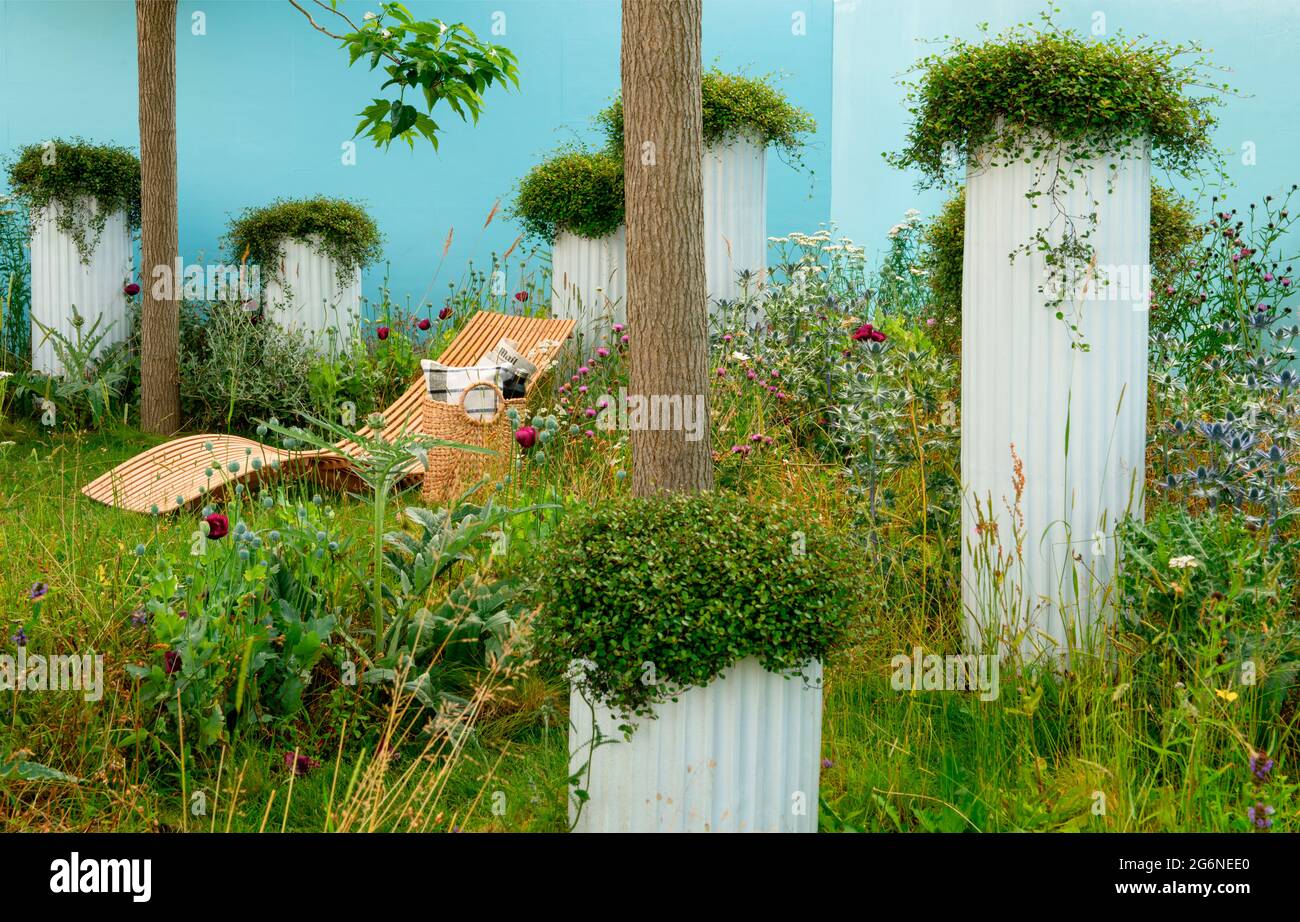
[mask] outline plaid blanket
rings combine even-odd
[[[482,362],[474,366],[462,367],[448,366],[432,360],[423,360],[421,364],[424,372],[427,390],[431,399],[450,404],[458,404],[462,394],[471,384],[483,381],[490,382],[498,387],[502,384],[502,374],[509,368],[493,363]],[[498,411],[496,391],[486,388],[476,388],[466,398],[464,409],[472,416],[490,416]]]

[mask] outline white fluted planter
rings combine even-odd
[[[99,318],[96,334],[106,333],[101,349],[125,340],[130,332],[128,302],[123,290],[132,277],[133,250],[130,230],[125,212],[120,210],[108,215],[94,250],[84,263],[76,240],[58,227],[57,221],[64,209],[57,203],[53,203],[34,216],[31,255],[32,366],[34,371],[60,376],[65,370],[57,355],[54,337],[45,330],[56,331],[75,345],[77,339],[73,307],[84,320],[83,333]],[[86,196],[77,206],[92,214],[99,206],[94,199]]]
[[[613,740],[593,748],[592,708],[575,688],[570,697],[570,772],[580,774],[591,799],[579,811],[570,797],[570,820],[577,816],[576,832],[816,832],[817,822],[822,700],[821,664],[813,660],[801,675],[788,678],[765,671],[754,657],[742,660],[705,688],[690,688],[676,700],[656,705],[656,719],[639,719],[630,741],[617,730],[622,721],[606,707],[595,706],[595,719],[603,735]]]
[[[989,651],[996,634],[1002,650],[1017,649],[1024,657],[1056,656],[1093,642],[1110,609],[1109,591],[1116,564],[1115,526],[1128,510],[1140,515],[1144,474],[1148,331],[1150,158],[1144,153],[1096,158],[1080,165],[1084,170],[1061,200],[1069,215],[1098,214],[1089,241],[1096,253],[1096,276],[1085,286],[1077,286],[1061,309],[1080,324],[1075,337],[1039,288],[1049,276],[1042,255],[1035,251],[1009,256],[1055,218],[1051,239],[1058,244],[1061,219],[1044,196],[1034,209],[1024,195],[1036,184],[1044,189],[1052,174],[1032,162],[969,168],[967,181],[963,291],[961,461],[963,488],[962,592],[968,642]],[[1023,464],[1021,551],[1016,553],[1016,521],[1007,507],[1015,504],[1016,469],[1011,447]],[[994,572],[1003,568],[1006,578],[995,586]],[[1071,346],[1081,338],[1088,352]]]
[[[563,230],[557,234],[552,251],[552,313],[554,317],[577,320],[574,336],[588,354],[598,346],[609,342],[613,323],[626,323],[626,229],[621,225],[617,230],[601,238],[586,238]]]
[[[706,278],[711,301],[737,298],[743,293],[738,273],[747,270],[762,277],[766,269],[766,148],[750,135],[740,135],[723,143],[706,146],[702,160],[704,213]],[[756,281],[749,284],[753,294]]]
[[[267,318],[283,328],[304,331],[321,346],[346,346],[361,314],[361,269],[353,269],[340,281],[337,262],[319,249],[319,235],[311,235],[308,240],[290,239],[280,244],[280,263],[274,272],[261,268],[263,286],[262,305]]]

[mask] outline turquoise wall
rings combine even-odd
[[[508,201],[519,176],[564,140],[596,139],[589,119],[619,88],[620,4],[615,0],[411,0],[407,5],[417,17],[465,22],[482,37],[509,46],[520,58],[521,86],[519,92],[489,92],[485,114],[475,127],[444,111],[441,148],[395,146],[384,152],[359,139],[355,166],[343,166],[340,150],[381,81],[359,65],[351,69],[337,43],[315,31],[286,0],[182,0],[178,20],[177,74],[180,245],[186,260],[217,259],[217,242],[231,213],[281,197],[323,194],[363,199],[385,234],[394,295],[418,298],[429,288],[447,232],[454,227],[454,243],[434,292],[442,292],[472,258],[480,265],[513,241],[519,228],[499,218],[485,231],[482,225],[496,198]],[[25,144],[71,135],[138,148],[134,6],[130,0],[44,2],[0,0],[0,150],[8,153]],[[772,157],[769,171],[769,228],[813,227],[828,218],[830,206],[830,122],[833,6],[831,0],[705,0],[704,63],[755,74],[779,72],[788,97],[811,111],[820,125],[805,159],[809,171],[799,173]],[[366,296],[374,296],[383,276],[382,267],[366,276]],[[348,0],[341,7],[356,19],[369,7],[365,0]],[[192,15],[206,13],[206,35],[191,35]],[[505,35],[490,34],[495,12],[504,13]]]
[[[881,0],[837,0],[835,8],[834,66],[834,120],[832,217],[846,234],[877,249],[887,231],[911,206],[931,215],[945,199],[943,192],[916,192],[918,174],[896,171],[882,162],[881,152],[900,149],[905,138],[908,116],[897,77],[932,49],[919,42],[951,35],[974,39],[980,22],[988,22],[994,33],[1016,23],[1034,20],[1047,4],[1041,0],[925,0],[909,3]],[[1231,70],[1218,81],[1230,83],[1245,98],[1228,98],[1218,112],[1220,123],[1214,143],[1226,151],[1226,170],[1236,188],[1229,190],[1230,201],[1244,203],[1300,183],[1300,106],[1296,93],[1296,49],[1300,41],[1300,0],[1057,0],[1059,25],[1091,35],[1094,14],[1103,13],[1105,29],[1133,36],[1144,33],[1170,41],[1195,40],[1212,51],[1211,59]],[[1242,144],[1254,143],[1255,165],[1243,164]],[[1185,183],[1172,183],[1187,195],[1199,191]]]
[[[341,148],[378,81],[361,67],[348,69],[345,56],[284,0],[182,0],[178,33],[178,127],[181,248],[187,259],[213,258],[228,215],[282,195],[337,194],[364,200],[386,234],[393,292],[418,297],[428,289],[449,228],[455,239],[435,292],[457,276],[471,257],[480,264],[510,244],[519,229],[500,217],[485,232],[482,221],[498,197],[507,202],[517,179],[539,158],[563,141],[595,138],[588,119],[617,90],[620,18],[618,0],[411,0],[418,16],[465,22],[488,38],[494,12],[505,13],[505,35],[494,38],[519,54],[522,86],[518,93],[492,93],[478,127],[445,117],[441,152],[395,147],[385,152],[358,141],[356,166],[342,165]],[[981,20],[997,28],[1035,17],[1040,0],[705,0],[704,62],[757,74],[778,71],[789,96],[819,120],[802,174],[773,157],[769,174],[769,233],[812,228],[830,219],[873,252],[882,247],[885,231],[911,206],[932,214],[943,195],[915,191],[915,177],[887,167],[880,153],[900,147],[907,123],[897,76],[925,51],[918,41],[949,33],[973,37]],[[1279,191],[1300,179],[1300,104],[1296,102],[1294,49],[1300,46],[1300,3],[1295,0],[1061,0],[1060,23],[1090,32],[1095,12],[1105,14],[1107,29],[1204,42],[1244,97],[1229,99],[1215,141],[1225,150],[1236,202]],[[0,0],[0,151],[57,135],[137,145],[134,13],[130,0]],[[205,12],[207,35],[191,35],[191,16]],[[365,291],[373,297],[384,270],[369,273]],[[1255,144],[1255,165],[1242,163],[1242,143]],[[367,0],[347,0],[343,9],[360,16]]]

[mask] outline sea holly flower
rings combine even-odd
[[[11,635],[11,640],[17,647],[25,647],[27,643],[28,639],[24,629],[21,626],[14,635]]]
[[[138,608],[131,614],[131,622],[134,626],[141,627],[148,624],[149,618],[147,611],[143,608]]]

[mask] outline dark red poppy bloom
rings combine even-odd
[[[319,766],[320,763],[316,760],[303,754],[298,754],[291,752],[286,752],[284,762],[286,768],[290,770],[293,774],[300,777],[306,774],[311,770]]]
[[[520,302],[526,302],[529,297],[528,293],[525,291],[518,291],[514,296],[515,299]]]
[[[445,307],[439,311],[438,320],[445,320],[451,317],[454,311],[449,307]]]
[[[428,330],[431,326],[431,321],[427,318],[423,318],[418,321],[417,326],[418,330],[424,331]]]
[[[529,449],[533,447],[537,440],[538,436],[537,430],[531,426],[524,426],[515,431],[515,441],[524,449]]]
[[[389,335],[389,328],[386,326],[379,326],[376,331],[378,339],[382,341],[387,339]]]
[[[140,286],[135,283],[130,283],[125,285],[123,291],[128,296],[136,296],[141,290]]]
[[[214,539],[219,539],[227,535],[229,530],[229,522],[226,515],[218,513],[214,513],[205,517],[204,521],[208,523],[209,528],[208,537]]]
[[[860,342],[870,340],[875,331],[872,325],[868,323],[860,326],[851,334],[854,341]]]
[[[182,664],[182,657],[177,651],[169,650],[164,653],[164,670],[166,674],[170,675],[180,671]]]

